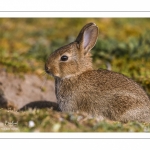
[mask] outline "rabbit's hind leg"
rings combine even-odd
[[[125,123],[130,121],[141,122],[146,123],[150,123],[150,108],[144,107],[140,108],[131,109],[127,111],[122,115],[121,116],[119,120],[120,121]]]

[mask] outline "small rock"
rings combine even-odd
[[[61,126],[59,123],[58,123],[54,124],[54,125],[52,129],[54,132],[58,132]]]
[[[29,121],[29,127],[31,128],[35,126],[35,125],[34,121]]]

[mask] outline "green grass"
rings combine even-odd
[[[131,122],[124,124],[123,124],[119,122],[105,120],[103,121],[99,121],[93,118],[87,118],[85,114],[79,113],[62,113],[54,111],[51,109],[43,109],[39,110],[37,109],[33,109],[35,110],[31,110],[19,112],[4,110],[0,110],[0,132],[150,132],[150,124],[139,123],[135,122]],[[32,122],[34,125],[32,126],[28,125]],[[13,122],[14,124],[13,125],[7,124]]]

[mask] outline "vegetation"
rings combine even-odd
[[[28,18],[1,18],[0,21],[0,68],[12,73],[18,74],[31,73],[42,75],[44,68],[44,63],[50,53],[61,46],[73,41],[76,37],[82,26],[89,22],[95,22],[99,28],[99,37],[96,46],[92,49],[93,59],[94,68],[106,68],[108,63],[110,65],[112,70],[118,72],[122,73],[133,79],[137,82],[141,84],[149,96],[150,94],[150,44],[150,18],[71,18],[34,18],[36,19]],[[8,121],[14,119],[18,120],[18,125],[19,131],[51,131],[49,132],[57,131],[90,131],[94,132],[115,131],[149,131],[149,125],[137,123],[122,124],[118,122],[111,122],[107,121],[99,122],[94,119],[88,119],[78,122],[78,116],[75,114],[66,114],[55,112],[52,113],[52,110],[30,110],[23,113],[18,112],[16,113],[12,112],[9,114],[4,110],[0,110],[0,121],[4,123],[4,118],[8,117]],[[28,123],[31,119],[35,124],[35,126],[31,128],[28,127]]]
[[[87,118],[85,114],[79,113],[64,113],[56,112],[51,109],[43,109],[41,110],[37,109],[31,110],[29,109],[28,111],[16,112],[18,111],[10,110],[0,110],[0,121],[1,119],[0,128],[0,132],[150,132],[150,124],[147,124],[135,122],[130,122],[126,124],[123,124],[119,122],[107,121],[109,120],[100,121],[93,118]]]

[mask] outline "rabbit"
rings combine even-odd
[[[119,73],[103,69],[94,70],[92,66],[92,60],[90,51],[95,45],[99,34],[99,30],[96,24],[91,22],[87,24],[82,28],[77,37],[75,41],[58,49],[51,53],[45,63],[45,69],[46,73],[54,77],[55,81],[55,92],[57,100],[59,107],[62,112],[81,112],[85,113],[89,116],[116,121],[124,122],[125,123],[131,121],[146,122],[150,122],[150,101],[148,96],[144,90],[135,82],[131,79]]]

